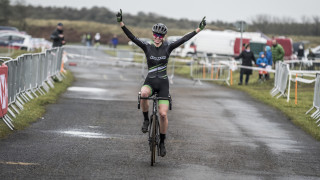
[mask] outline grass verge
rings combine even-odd
[[[258,72],[254,71],[253,75],[250,76],[250,80],[248,85],[243,85],[241,86],[237,85],[239,81],[239,71],[235,71],[233,74],[233,85],[229,87],[231,88],[243,91],[250,95],[252,97],[262,102],[279,110],[285,114],[291,122],[302,129],[313,137],[320,142],[320,128],[315,124],[315,120],[310,117],[314,110],[310,113],[306,115],[306,111],[312,107],[313,101],[314,87],[314,83],[310,84],[300,83],[298,81],[297,88],[297,106],[295,103],[295,83],[291,82],[290,96],[290,100],[288,103],[286,98],[282,97],[278,98],[270,96],[270,91],[273,87],[274,81],[274,74],[271,74],[271,79],[262,83],[258,81]],[[190,77],[190,67],[186,66],[182,66],[175,69],[175,73],[180,75],[184,77]],[[214,83],[218,84],[227,86],[226,83],[216,82]]]
[[[46,110],[46,105],[50,104],[55,103],[59,96],[61,94],[66,91],[66,89],[70,86],[74,79],[72,74],[69,70],[66,75],[66,78],[61,82],[56,81],[55,83],[55,87],[52,89],[50,89],[49,93],[34,99],[24,105],[24,110],[19,112],[21,113],[17,115],[17,118],[13,119],[13,123],[15,127],[16,130],[21,130],[27,127],[32,123],[36,121],[40,118],[42,117]],[[0,137],[1,139],[7,137],[7,136],[16,131],[11,131],[2,120],[0,123]]]

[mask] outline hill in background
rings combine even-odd
[[[93,34],[97,32],[102,33],[102,40],[105,44],[115,34],[120,35],[120,43],[125,43],[127,40],[123,35],[117,24],[115,16],[116,12],[111,11],[107,8],[103,7],[93,7],[89,9],[85,8],[80,9],[65,7],[46,7],[26,5],[22,1],[18,1],[13,5],[10,4],[10,0],[0,0],[0,25],[5,25],[14,26],[36,37],[41,37],[48,38],[58,22],[64,22],[65,26],[65,31],[68,42],[80,42],[81,37],[84,33],[89,32]],[[303,36],[320,36],[320,16],[306,17],[302,17],[302,21],[298,22],[290,18],[285,18],[274,17],[267,15],[258,15],[253,17],[251,22],[247,22],[248,26],[247,31],[259,31],[265,34],[270,34],[290,36],[299,36],[298,40]],[[136,34],[140,37],[151,37],[150,30],[154,23],[161,22],[167,25],[169,29],[169,35],[182,35],[196,28],[199,22],[193,21],[186,19],[175,19],[152,13],[139,12],[137,15],[133,15],[124,13],[125,23]],[[216,20],[208,23],[207,29],[222,30],[227,29],[236,30],[233,23]]]

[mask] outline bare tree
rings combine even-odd
[[[0,0],[0,24],[3,25],[9,25],[9,17],[11,14],[10,0]]]

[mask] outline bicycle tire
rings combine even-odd
[[[156,145],[156,123],[157,123],[156,119],[156,115],[153,115],[152,118],[152,125],[151,130],[152,128],[151,139],[151,166],[153,166],[155,162]]]

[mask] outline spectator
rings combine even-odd
[[[64,39],[63,30],[63,25],[62,23],[58,23],[57,25],[57,29],[54,31],[53,32],[50,37],[53,41],[53,43],[52,47],[60,47],[66,43]]]
[[[81,45],[82,43],[85,47],[86,43],[86,34],[87,36],[86,32],[85,35],[84,33],[81,39]]]
[[[302,44],[300,44],[299,47],[297,56],[299,60],[303,60],[302,59],[304,56],[304,49]]]
[[[193,49],[193,54],[192,52],[193,58],[197,59],[197,47],[194,42],[191,42],[190,47],[191,48]]]
[[[190,47],[191,48],[194,50],[193,54],[197,54],[197,47],[194,42],[191,42]]]
[[[112,42],[113,48],[117,48],[118,42],[118,40],[117,35],[114,35],[112,39]]]
[[[272,58],[275,65],[277,61],[282,61],[284,60],[284,56],[285,52],[283,48],[280,44],[277,43],[276,39],[273,39],[272,42],[273,45],[271,49],[272,53]]]
[[[90,33],[87,33],[86,36],[86,46],[89,47],[92,45],[92,37]]]
[[[266,68],[268,70],[272,69],[273,60],[272,58],[272,54],[270,46],[266,46],[265,50],[266,52],[265,56],[268,62]],[[268,80],[270,76],[268,72],[267,72],[266,76],[266,80]]]
[[[250,51],[250,45],[248,44],[245,45],[245,50],[241,52],[241,54],[234,59],[238,59],[242,58],[242,66],[245,66],[252,67],[252,62],[253,60],[255,63],[255,58],[253,53],[254,52]],[[242,85],[243,79],[243,74],[246,74],[245,84],[247,85],[249,81],[249,77],[252,73],[252,69],[241,68],[240,71],[240,83],[239,81],[238,85]]]
[[[264,52],[260,52],[259,55],[259,57],[256,62],[256,65],[261,68],[266,68],[267,64],[268,66],[268,61],[266,57],[265,56]],[[259,80],[262,80],[262,76],[267,74],[267,71],[261,70],[259,70]]]
[[[307,56],[308,60],[315,60],[315,55],[309,47],[309,52]]]
[[[100,45],[100,40],[101,38],[100,33],[96,33],[94,39],[95,43],[95,47],[99,47]]]

